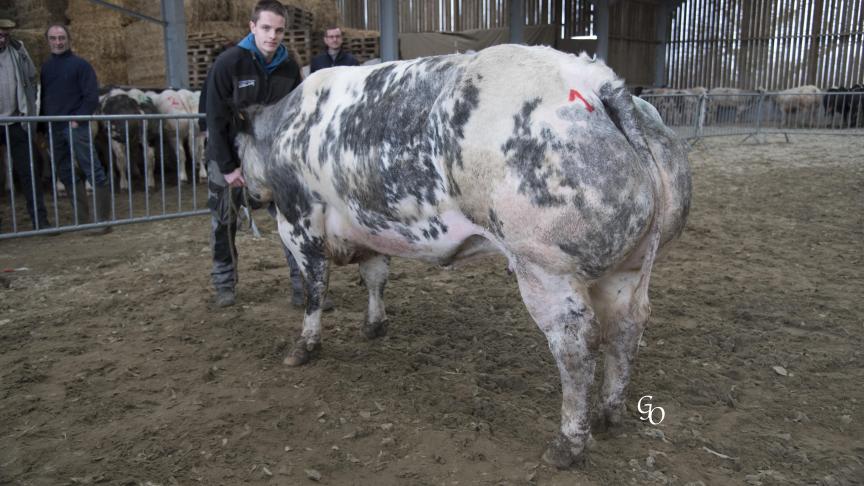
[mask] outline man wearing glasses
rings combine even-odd
[[[322,69],[337,66],[355,66],[359,64],[356,58],[342,49],[343,36],[341,29],[337,26],[327,27],[325,32],[324,41],[327,47],[327,52],[321,54],[313,58],[311,62],[310,71],[312,73]]]

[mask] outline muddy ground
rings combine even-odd
[[[367,301],[355,267],[335,268],[330,285],[338,309],[324,317],[324,348],[319,360],[295,370],[280,363],[300,327],[301,312],[289,307],[287,273],[273,227],[263,211],[257,219],[268,231],[260,241],[242,234],[239,306],[219,310],[210,305],[208,221],[204,217],[120,227],[103,238],[74,234],[0,241],[0,268],[28,268],[6,275],[11,286],[0,290],[0,483],[22,485],[107,484],[131,485],[310,484],[350,485],[793,484],[864,484],[864,298],[864,140],[860,137],[793,137],[789,144],[780,136],[757,144],[736,137],[699,143],[691,154],[695,197],[687,231],[654,273],[651,291],[653,310],[629,393],[630,418],[617,434],[598,434],[584,466],[562,471],[541,464],[540,455],[559,424],[560,394],[558,375],[543,337],[528,316],[502,258],[490,258],[454,271],[394,259],[387,296],[391,332],[383,340],[366,341],[358,330]],[[640,421],[635,405],[644,394],[666,412],[659,426]]]

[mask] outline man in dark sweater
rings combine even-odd
[[[53,153],[59,177],[66,187],[75,212],[76,225],[110,220],[110,190],[107,177],[96,152],[90,149],[91,134],[88,121],[51,122],[51,135],[53,139]],[[45,34],[51,51],[51,58],[41,66],[41,111],[44,116],[92,115],[98,106],[98,85],[95,71],[87,61],[73,54],[70,48],[71,38],[65,26],[57,24],[49,27]],[[85,173],[94,189],[95,206],[88,217],[83,211],[89,207],[83,182],[78,176],[70,156],[70,144],[79,168]],[[110,232],[110,227],[105,227],[100,233]]]
[[[343,35],[340,27],[336,26],[332,26],[325,29],[324,42],[327,47],[327,51],[313,58],[311,62],[310,72],[313,73],[321,69],[337,66],[355,66],[359,64],[356,58],[342,49]]]
[[[208,206],[211,210],[211,243],[213,254],[212,282],[216,291],[215,304],[221,308],[235,303],[237,252],[233,243],[237,228],[237,216],[232,208],[239,208],[243,201],[241,189],[245,184],[240,161],[234,143],[241,121],[241,110],[254,105],[270,105],[280,100],[301,84],[300,68],[290,57],[282,42],[285,33],[286,13],[282,4],[274,0],[260,0],[254,8],[249,25],[251,32],[235,46],[229,48],[219,55],[210,70],[202,95],[201,104],[206,103],[206,112],[208,175]],[[303,305],[305,298],[300,270],[287,248],[283,247],[290,268],[292,287],[292,304]]]

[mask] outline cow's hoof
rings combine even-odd
[[[616,407],[607,407],[602,410],[597,415],[592,425],[592,430],[600,432],[606,432],[613,433],[620,429],[623,426],[626,409],[623,404]]]
[[[584,447],[577,447],[566,437],[560,432],[550,443],[542,457],[545,462],[560,469],[566,469],[575,463],[578,465],[583,465],[585,460]]]
[[[300,339],[288,355],[283,361],[283,364],[294,367],[308,363],[319,350],[321,346],[320,343],[315,343],[309,346],[304,339]]]
[[[370,339],[374,339],[382,337],[386,335],[388,328],[388,320],[384,319],[386,320],[371,323],[367,322],[362,326],[362,331],[366,338]]]

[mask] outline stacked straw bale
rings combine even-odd
[[[229,42],[237,42],[249,33],[249,18],[253,7],[257,0],[184,0],[187,25],[187,43],[190,80],[193,88],[199,88],[213,59],[202,59],[202,54],[216,52],[211,47],[215,38]],[[164,59],[164,42],[162,29],[143,25],[137,21],[126,28],[126,48],[129,62],[128,75],[129,84],[136,86],[157,87],[164,86],[166,82]],[[286,39],[286,45],[301,63],[308,63],[311,49],[311,37],[310,30],[318,19],[301,6],[284,2],[288,8],[288,28],[293,35]],[[158,16],[159,5],[155,2],[144,0],[130,0],[138,3],[136,10],[147,15]],[[335,18],[335,4],[330,0],[304,0],[306,4],[318,6],[319,10],[323,10],[320,4],[329,4]],[[144,51],[140,46],[149,46]],[[147,10],[156,8],[153,12]]]
[[[127,76],[129,85],[144,88],[160,88],[166,86],[166,76],[164,47],[164,31],[161,25],[145,21],[137,21],[126,27],[124,32],[125,36],[124,43],[127,56]]]
[[[43,28],[22,29],[16,28],[12,33],[12,37],[22,42],[30,55],[33,62],[37,69],[41,69],[41,65],[50,58],[50,50],[46,41]]]
[[[49,23],[66,23],[72,35],[72,49],[94,66],[100,84],[134,85],[148,87],[165,87],[164,36],[161,25],[134,18],[88,0],[13,0],[12,5],[5,11],[20,25],[14,34],[24,42],[38,66],[49,57],[48,46],[42,34]],[[237,41],[248,33],[249,17],[256,0],[184,0],[190,57],[199,40],[219,38],[228,41]],[[336,23],[338,16],[334,0],[284,0],[284,4],[288,7],[288,29],[292,31],[290,42],[286,39],[286,45],[303,64],[315,53],[314,43],[319,41],[325,27]],[[153,0],[111,0],[114,4],[153,18],[161,18],[160,2]],[[190,70],[206,70],[207,63],[200,60],[200,54],[193,64],[190,60]],[[190,79],[200,77],[198,72],[190,72]]]
[[[30,29],[44,31],[52,23],[57,23],[66,24],[65,12],[68,6],[69,0],[15,0],[15,11],[13,17],[17,24],[17,29]]]
[[[69,0],[66,15],[70,22],[69,28],[72,38],[72,50],[92,64],[96,72],[100,85],[116,84],[121,85],[128,84],[126,42],[125,27],[131,23],[131,18],[116,11],[86,0]],[[126,0],[114,0],[115,5],[128,7]]]

